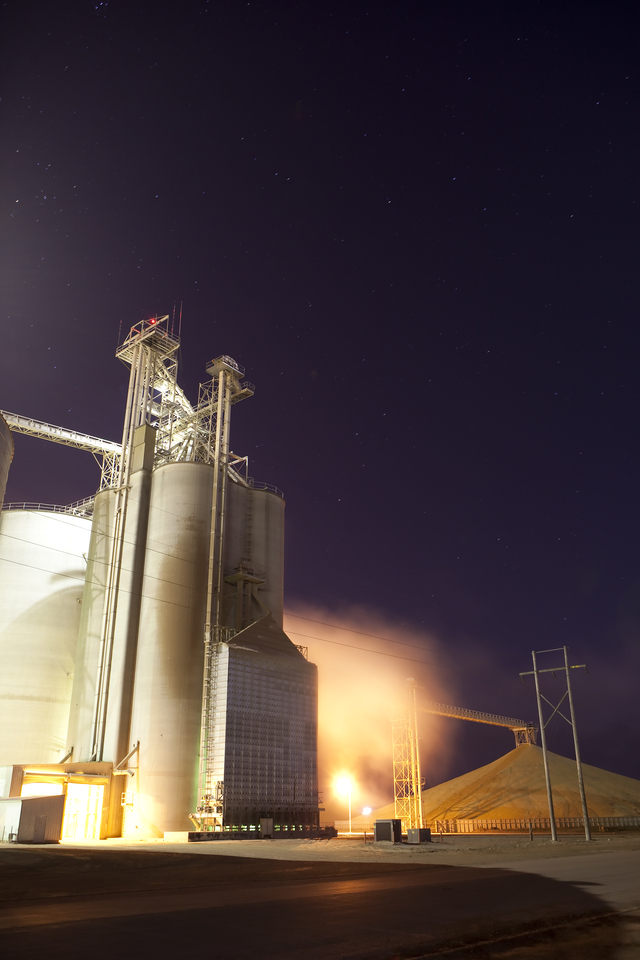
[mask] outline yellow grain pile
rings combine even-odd
[[[494,762],[423,792],[423,815],[425,820],[446,819],[499,819],[549,817],[541,747],[526,744],[517,748]],[[640,816],[640,781],[615,774],[587,764],[582,764],[589,815],[605,817]],[[549,752],[549,762],[555,812],[557,817],[581,817],[581,809],[575,761]],[[394,805],[390,804],[371,814],[366,820],[394,817]],[[353,819],[354,828],[365,817]]]

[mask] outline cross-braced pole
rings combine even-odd
[[[551,829],[552,842],[557,842],[557,832],[555,819],[550,775],[547,750],[545,726],[543,715],[536,657],[536,652],[532,650],[533,670],[535,685],[540,728],[542,752],[549,812]]]
[[[571,669],[586,669],[586,664],[570,665],[568,661],[568,647],[564,647],[532,652],[534,671],[521,672],[520,676],[523,681],[525,677],[533,673],[535,684],[540,726],[541,742],[551,825],[552,840],[556,842],[557,836],[553,805],[546,741],[546,727],[557,712],[572,728],[578,781],[586,840],[590,841],[591,837],[587,804],[585,795],[584,784],[575,717],[570,676]],[[540,693],[539,673],[550,673],[554,675],[563,671],[566,675],[567,689],[556,706]],[[559,667],[547,668],[540,670],[537,665],[537,654],[551,653],[563,651],[564,657],[564,665]],[[543,717],[542,700],[546,701],[553,709],[545,724]],[[561,712],[560,708],[565,698],[569,699],[570,719]]]
[[[588,812],[584,787],[584,783],[582,769],[577,732],[570,677],[570,670],[568,659],[567,647],[565,645],[564,652],[566,678],[572,730],[573,734],[577,773],[580,794],[586,840],[590,841],[591,837]]]

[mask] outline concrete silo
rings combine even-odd
[[[186,830],[188,814],[196,807],[201,723],[203,665],[203,635],[206,605],[213,471],[208,463],[173,463],[158,468],[153,475],[131,723],[131,740],[140,743],[136,781],[129,789],[135,792],[135,803],[125,807],[124,835],[161,836],[164,831]]]
[[[200,830],[247,830],[259,818],[273,818],[276,828],[318,825],[316,755],[317,671],[283,633],[284,499],[278,489],[254,482],[236,468],[245,460],[230,451],[230,408],[255,392],[239,364],[222,355],[207,365],[211,380],[201,385],[197,404],[192,406],[177,383],[177,340],[164,316],[135,324],[116,355],[131,368],[121,444],[117,444],[5,412],[12,429],[85,449],[102,456],[101,488],[92,500],[91,537],[84,519],[87,562],[73,686],[65,751],[84,772],[104,776],[105,763],[113,771],[109,803],[100,836],[119,834],[121,818],[125,835],[158,837],[196,824]],[[114,806],[120,782],[124,819]]]
[[[133,446],[134,452],[123,529],[122,556],[116,584],[113,555],[116,548],[116,520],[120,507],[117,491],[111,488],[100,491],[95,498],[77,651],[66,748],[80,761],[96,760],[99,753],[104,757],[121,759],[127,753],[130,736],[130,720],[145,556],[155,431],[144,424],[136,429]],[[117,600],[110,652],[107,656],[109,602],[114,593]]]
[[[9,468],[13,458],[14,452],[14,444],[10,429],[5,419],[0,414],[0,510],[3,506]]]
[[[79,622],[91,528],[90,519],[49,510],[3,509],[0,517],[0,765],[23,762],[56,763],[64,758]]]
[[[225,595],[223,614],[223,624],[239,631],[269,611],[280,628],[283,621],[284,569],[284,498],[277,488],[258,485],[252,482],[252,486],[230,483],[229,490],[224,550]]]

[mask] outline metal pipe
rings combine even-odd
[[[217,520],[220,470],[220,447],[222,424],[222,402],[225,379],[225,373],[222,369],[219,374],[218,387],[218,397],[216,421],[216,432],[214,454],[214,479],[211,512],[211,519],[207,598],[205,622],[205,642],[210,641],[211,636],[216,549],[216,543],[218,528]]]
[[[546,742],[546,737],[541,698],[539,686],[536,656],[536,652],[532,650],[533,669],[539,718],[542,750],[543,754],[543,762],[545,774],[546,787],[550,819],[552,842],[557,842],[557,834],[554,811],[551,785]]]
[[[223,548],[228,476],[227,466],[229,446],[229,429],[231,398],[231,393],[228,374],[224,380],[223,427],[222,425],[220,458],[221,478],[220,505],[220,515],[217,550],[217,584],[216,607],[216,626],[222,626],[224,577],[224,563]]]
[[[216,553],[218,545],[218,504],[220,489],[220,454],[223,412],[223,398],[225,386],[225,372],[221,369],[218,379],[218,393],[214,455],[214,476],[210,520],[209,554],[207,578],[207,593],[204,632],[203,692],[202,697],[200,755],[198,794],[201,801],[207,791],[206,787],[208,764],[208,737],[209,717],[211,706],[211,687],[212,659],[215,654],[212,650],[212,628],[214,583],[216,579]],[[218,606],[216,602],[216,626],[220,626],[218,616]],[[220,638],[216,635],[215,642]]]
[[[92,757],[101,761],[103,752],[115,629],[117,613],[119,588],[124,544],[124,532],[128,501],[128,486],[131,470],[133,436],[141,414],[145,414],[142,392],[149,387],[150,350],[139,343],[134,346],[122,442],[122,452],[115,508],[113,537],[100,652],[100,658],[92,728]]]
[[[587,842],[591,841],[591,837],[587,805],[586,800],[577,731],[570,678],[570,669],[568,659],[567,646],[563,647],[564,654],[568,696],[570,709],[571,723],[573,734],[577,773],[583,815],[585,836]]]

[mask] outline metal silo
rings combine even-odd
[[[131,806],[125,807],[124,836],[161,836],[163,832],[188,829],[188,814],[195,809],[201,724],[204,635],[213,480],[213,467],[200,463],[174,463],[160,467],[153,473],[131,724],[131,742],[139,742],[137,782],[131,786],[136,796]]]
[[[305,658],[270,615],[265,616],[219,647],[214,708],[212,755],[214,759],[213,774],[220,787],[224,809],[224,828],[234,830],[258,829],[261,818],[272,818],[280,829],[318,828],[317,769],[317,668]]]
[[[85,559],[89,546],[91,523],[89,519],[58,512],[39,510],[4,509],[0,518],[0,764],[27,762],[56,763],[64,756],[77,639],[85,575]]]

